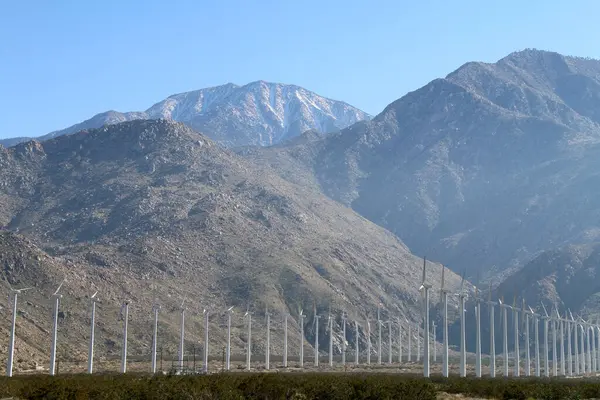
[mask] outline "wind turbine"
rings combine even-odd
[[[504,377],[508,377],[509,373],[508,350],[508,325],[507,308],[511,307],[505,304],[501,297],[498,301],[502,315],[502,319],[503,323],[502,322],[503,332],[503,373]]]
[[[496,363],[495,340],[495,331],[494,327],[495,321],[495,317],[494,313],[495,309],[495,302],[492,301],[492,284],[490,280],[490,285],[489,290],[488,299],[487,303],[489,307],[490,329],[490,377],[495,379],[496,367]]]
[[[355,327],[355,365],[359,365],[359,328],[358,323],[355,319],[354,323]]]
[[[128,332],[128,323],[129,305],[129,301],[125,301],[122,306],[121,311],[121,316],[123,320],[123,339],[122,352],[121,369],[121,373],[126,373],[127,361],[127,354]]]
[[[533,309],[529,307],[530,312],[534,319],[535,348],[536,368],[536,377],[541,377],[541,360],[540,356],[539,335],[539,314],[535,313]]]
[[[563,320],[566,329],[567,335],[567,362],[568,376],[573,376],[573,367],[572,350],[572,346],[571,341],[572,343],[571,330],[571,324],[568,318],[568,316],[566,312],[565,313],[565,317]]]
[[[153,331],[152,350],[151,369],[153,374],[156,374],[157,362],[156,364],[157,358],[157,345],[158,335],[157,337],[158,331],[158,317],[160,308],[161,308],[155,296],[153,307],[152,306],[152,311],[154,316]]]
[[[574,337],[573,338],[574,349],[575,361],[574,363],[575,375],[579,375],[580,373],[579,351],[578,338],[578,326],[576,321],[573,316],[573,315],[570,310],[568,310],[571,321],[573,332]]]
[[[367,314],[366,326],[367,324],[367,365],[370,365],[371,357],[371,337],[370,339],[371,333],[370,326],[370,322]]]
[[[397,320],[398,328],[398,361],[400,365],[402,362],[403,351],[402,346],[402,326],[400,318],[398,316]]]
[[[476,359],[475,372],[477,378],[481,378],[482,370],[482,363],[481,356],[482,358],[481,349],[481,303],[480,299],[478,295],[478,288],[479,287],[475,286],[475,292],[474,296],[475,302],[475,308],[476,330]]]
[[[329,366],[333,368],[333,320],[331,314],[331,308],[329,308],[327,330],[329,333]]]
[[[459,299],[460,317],[460,324],[461,328],[460,337],[460,377],[466,377],[466,346],[465,323],[465,302],[466,294],[464,290],[464,271],[461,282],[460,291],[458,295]]]
[[[516,305],[516,295],[513,301],[512,311],[513,309],[514,323],[514,345],[515,351],[514,376],[519,378],[520,374],[520,351],[519,344],[520,340],[519,331],[519,313],[518,309]]]
[[[313,324],[313,328],[315,329],[314,348],[314,366],[317,367],[319,366],[319,320],[320,316],[317,313],[316,305],[313,306],[314,317]]]
[[[304,360],[304,319],[303,310],[301,309],[300,308],[299,312],[300,344],[300,352],[299,359],[300,367],[303,368]]]
[[[233,312],[233,305],[226,310],[227,316],[227,334],[226,355],[226,370],[229,371],[230,369],[231,343],[231,315]]]
[[[392,364],[393,362],[392,355],[393,357],[392,334],[392,326],[393,322],[390,318],[386,323],[388,324],[388,364]]]
[[[284,345],[283,364],[284,368],[288,368],[288,321],[289,315],[287,311],[286,311],[284,315]]]
[[[424,359],[423,376],[427,378],[430,376],[430,357],[429,353],[430,349],[429,332],[430,332],[429,319],[429,291],[432,286],[426,282],[426,258],[424,257],[422,276],[422,283],[419,289],[423,294],[423,311],[424,329],[423,327],[424,335]]]
[[[448,365],[449,361],[448,356],[449,349],[448,334],[448,290],[445,289],[444,284],[444,279],[445,267],[446,266],[442,265],[442,270],[441,285],[440,294],[442,301],[443,323],[443,364],[442,373],[444,377],[448,377],[449,371]],[[493,316],[493,310],[492,313]]]
[[[180,372],[183,372],[184,360],[184,351],[185,329],[185,313],[186,309],[184,305],[185,303],[186,297],[184,297],[180,306],[180,312],[181,316],[180,323],[180,332],[179,353],[179,357],[178,361]]]
[[[407,325],[407,361],[410,362],[412,361],[412,353],[411,355],[412,349],[412,338],[411,327],[411,323],[405,318]]]
[[[587,362],[587,368],[586,368],[588,372],[589,373],[593,372],[592,367],[592,354],[591,356],[592,350],[590,340],[590,335],[588,322],[582,319],[583,322],[582,327],[583,330],[585,325],[585,332],[587,348],[586,356]]]
[[[246,362],[246,366],[247,370],[251,370],[251,344],[252,322],[252,317],[248,307],[246,312],[244,315],[247,319],[247,343]]]
[[[265,311],[266,325],[266,339],[265,360],[265,368],[266,370],[270,370],[270,319],[271,315],[268,310],[268,308],[267,307]]]
[[[378,304],[377,313],[377,319],[378,335],[377,348],[378,360],[378,364],[381,365],[382,363],[382,322],[380,316],[380,307],[383,305],[380,303]]]
[[[549,344],[548,340],[549,316],[545,307],[543,303],[541,303],[545,315],[542,317],[544,322],[544,373],[545,377],[550,377],[549,354]]]
[[[55,374],[56,357],[57,337],[58,319],[60,299],[62,298],[62,294],[59,294],[59,291],[66,280],[65,277],[51,297],[55,298],[54,299],[53,329],[52,336],[51,352],[50,361],[50,375],[54,376]]]
[[[88,349],[88,374],[92,374],[93,372],[94,343],[95,335],[95,321],[96,303],[97,299],[96,296],[98,292],[97,290],[90,298],[91,308],[90,336],[89,348]]]
[[[556,321],[559,325],[560,348],[560,376],[566,376],[565,361],[565,354],[564,331],[564,323],[561,316],[555,303],[555,308],[557,319],[556,317]]]
[[[527,377],[531,376],[531,367],[530,344],[530,325],[529,320],[531,312],[525,309],[525,300],[523,297],[522,302],[522,315],[524,319],[525,323],[525,347],[526,353],[525,355],[526,359],[526,363],[525,374]]]
[[[17,308],[18,294],[24,291],[32,289],[31,287],[24,288],[20,289],[13,289],[11,286],[10,289],[13,295],[12,298],[12,322],[10,335],[9,346],[9,351],[7,363],[7,368],[6,373],[7,377],[13,377],[13,366],[14,350],[15,334],[16,324]]]
[[[556,318],[553,316],[550,317],[550,322],[552,325],[552,346],[553,360],[552,364],[553,374],[554,377],[558,376],[558,362],[557,345]]]
[[[204,362],[203,369],[205,374],[208,373],[209,349],[209,313],[208,309],[205,308],[203,311],[204,317]]]
[[[342,312],[342,361],[342,365],[345,366],[346,364],[346,347],[347,343],[346,334],[346,321],[347,317],[345,312]]]

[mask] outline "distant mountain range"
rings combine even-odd
[[[368,114],[343,102],[325,98],[298,86],[258,81],[242,86],[230,84],[173,95],[142,112],[125,112],[109,111],[98,114],[87,120],[69,127],[37,138],[40,141],[83,130],[139,119],[167,119],[185,123],[196,130],[227,146],[253,145],[268,146],[296,136],[307,130],[312,129],[322,133],[337,131],[359,121],[371,118]],[[0,140],[0,144],[8,147],[31,139],[22,137]]]
[[[243,153],[272,166],[288,179],[319,188],[331,197],[351,207],[362,215],[394,232],[416,253],[446,263],[456,271],[466,270],[472,278],[481,270],[483,278],[524,264],[543,251],[567,244],[597,241],[600,233],[600,61],[567,56],[545,51],[528,50],[514,53],[492,64],[476,62],[467,63],[443,79],[437,79],[394,102],[372,120],[359,122],[335,134],[321,137],[317,135],[286,145],[262,149],[244,149]]]

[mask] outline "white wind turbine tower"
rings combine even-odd
[[[347,317],[345,312],[342,312],[342,356],[341,354],[342,360],[342,365],[345,366],[346,364],[346,349],[347,345],[346,332],[346,323]]]
[[[284,346],[283,363],[283,367],[286,368],[288,367],[288,323],[289,313],[286,311],[284,315]]]
[[[9,351],[7,363],[6,377],[13,377],[13,367],[14,349],[15,335],[16,323],[17,309],[18,295],[23,291],[32,289],[31,287],[19,289],[14,289],[10,287],[12,294],[12,322],[9,343]]]
[[[327,330],[329,334],[329,366],[332,367],[333,365],[333,320],[331,314],[331,308],[329,308]]]
[[[125,301],[121,309],[121,316],[123,320],[123,337],[122,352],[121,369],[121,373],[126,373],[127,363],[127,355],[128,333],[128,325],[129,305],[129,301]]]
[[[319,320],[320,316],[317,313],[316,305],[314,305],[313,310],[314,314],[313,327],[315,329],[314,348],[314,366],[317,367],[319,366]]]
[[[246,360],[246,369],[249,370],[251,369],[251,346],[252,324],[252,317],[248,307],[246,312],[244,315],[247,319],[247,339]]]
[[[590,336],[591,346],[591,351],[590,353],[592,365],[592,372],[597,372],[596,357],[595,335],[594,329],[592,324],[588,322],[588,331]]]
[[[185,296],[180,306],[180,313],[181,317],[180,322],[180,338],[178,356],[178,365],[181,373],[183,372],[184,360],[184,352],[185,330],[185,313],[186,309],[184,305],[186,299]]]
[[[152,350],[151,367],[152,373],[155,374],[157,367],[157,351],[158,329],[158,318],[160,307],[155,296],[154,303],[152,308],[153,316],[154,316],[153,331]]]
[[[513,309],[514,323],[514,347],[515,351],[514,374],[515,378],[520,376],[520,351],[519,344],[520,340],[519,333],[519,311],[516,304],[516,295],[513,301],[512,311]]]
[[[442,301],[443,325],[443,364],[442,373],[444,377],[448,377],[449,371],[448,365],[449,361],[448,356],[449,349],[448,334],[448,290],[446,290],[444,286],[444,281],[445,267],[446,266],[442,265],[442,270],[441,285],[440,294]]]
[[[270,319],[271,315],[268,310],[268,308],[267,307],[265,311],[266,325],[266,339],[265,360],[265,368],[266,370],[270,370]]]
[[[60,284],[52,296],[54,299],[53,329],[52,335],[52,339],[50,361],[50,375],[55,375],[56,356],[57,342],[57,338],[58,318],[59,310],[60,298],[62,298],[62,294],[59,294],[59,291],[66,280],[66,277]]]
[[[427,379],[430,375],[430,357],[429,353],[430,347],[429,333],[430,329],[429,324],[429,290],[431,289],[431,285],[426,282],[426,258],[424,257],[422,276],[422,283],[419,289],[423,294],[423,313],[424,329],[423,327],[424,335],[424,365],[423,374]]]
[[[92,374],[93,372],[94,345],[95,335],[95,323],[96,303],[97,299],[96,296],[98,292],[97,290],[90,298],[91,308],[90,336],[89,346],[88,351],[88,374]]]
[[[495,379],[496,367],[496,362],[495,339],[495,320],[494,322],[495,317],[494,313],[495,309],[495,302],[492,301],[492,291],[491,280],[489,290],[488,299],[487,303],[489,307],[490,329],[490,377]]]
[[[569,321],[567,313],[565,311],[565,318],[562,320],[565,325],[565,327],[567,334],[567,368],[568,376],[573,376],[573,366],[572,351],[572,347],[571,340],[572,342],[571,332],[571,328],[570,321]]]
[[[398,363],[401,364],[402,362],[403,351],[402,346],[402,327],[401,320],[398,316],[397,320],[398,330]]]
[[[226,353],[226,370],[229,371],[230,369],[231,346],[231,315],[233,312],[233,305],[226,310],[227,316],[227,332]]]
[[[508,324],[507,311],[508,305],[504,304],[503,299],[499,299],[499,304],[502,316],[503,338],[503,373],[504,377],[509,377],[508,347]]]
[[[204,373],[208,373],[208,365],[209,357],[208,359],[209,351],[209,312],[206,308],[203,310],[204,318],[204,356],[203,369]]]
[[[585,333],[583,323],[583,321],[581,317],[579,317],[580,322],[579,327],[580,327],[580,331],[581,347],[580,345],[581,353],[581,366],[582,364],[581,372],[582,374],[586,374],[587,369],[587,365],[586,364],[587,358],[585,344]]]
[[[550,318],[550,322],[552,325],[552,354],[553,352],[552,363],[553,375],[554,377],[558,376],[558,362],[557,345],[556,318],[552,316]]]
[[[529,307],[530,312],[534,319],[534,324],[535,346],[536,369],[536,377],[541,377],[541,360],[540,356],[539,337],[539,314],[535,313],[533,309]]]
[[[407,324],[407,361],[410,362],[412,361],[412,339],[411,324],[405,317],[405,320]]]
[[[367,325],[367,351],[367,365],[370,365],[371,357],[371,335],[370,322],[367,314],[366,326]]]
[[[358,322],[356,321],[354,321],[355,329],[355,365],[359,365],[359,329]]]
[[[582,319],[582,329],[585,329],[586,345],[587,350],[586,353],[587,367],[586,369],[588,373],[589,373],[593,372],[592,367],[592,355],[591,357],[592,350],[590,340],[590,335],[588,322]]]
[[[570,310],[568,310],[571,321],[571,323],[572,327],[569,329],[573,329],[573,338],[574,350],[575,360],[574,365],[575,375],[579,375],[580,373],[579,353],[578,338],[578,329],[577,324]]]
[[[560,376],[566,376],[565,361],[565,354],[564,331],[564,324],[557,307],[555,303],[555,309],[557,318],[556,319],[556,323],[559,324],[560,351]]]
[[[549,320],[550,318],[545,307],[543,303],[541,303],[545,315],[542,316],[544,324],[544,373],[545,377],[550,377],[549,354],[549,343],[548,339],[549,333],[548,334],[549,324]]]
[[[382,363],[382,322],[380,316],[380,309],[382,305],[381,303],[378,304],[377,313],[377,317],[378,337],[377,346],[378,360],[378,364],[381,365]]]
[[[482,358],[481,349],[481,303],[480,299],[478,295],[478,288],[479,287],[475,286],[475,292],[474,296],[475,304],[476,333],[476,359],[475,372],[477,378],[481,378],[482,370],[482,363],[481,356]]]
[[[300,339],[300,351],[299,358],[300,368],[303,368],[304,362],[304,318],[303,311],[301,308],[299,311],[299,317]]]
[[[460,291],[458,295],[459,299],[460,319],[460,324],[461,328],[460,333],[460,377],[466,377],[466,345],[465,322],[465,302],[466,294],[464,290],[464,272],[463,274],[461,284]]]
[[[388,364],[392,364],[393,362],[392,356],[393,356],[392,334],[392,325],[393,323],[391,319],[387,321],[388,327]]]
[[[531,376],[531,365],[530,344],[530,324],[529,320],[531,312],[531,310],[525,310],[525,299],[522,299],[522,315],[525,321],[525,348],[526,352],[525,357],[525,374],[527,377]]]

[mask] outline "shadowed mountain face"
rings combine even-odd
[[[597,194],[600,183],[600,61],[569,57],[549,52],[527,50],[512,54],[494,64],[468,63],[443,79],[438,79],[394,102],[371,121],[360,122],[336,134],[276,148],[243,150],[246,156],[276,167],[286,179],[322,189],[329,196],[350,206],[360,214],[398,235],[413,252],[444,262],[456,271],[466,270],[471,277],[480,269],[483,278],[525,263],[542,251],[566,244],[597,241],[600,230],[600,198]]]
[[[181,124],[164,121],[133,121],[59,137],[42,143],[30,142],[0,150],[0,224],[35,241],[60,268],[50,272],[54,280],[38,290],[47,297],[58,279],[66,272],[68,299],[85,299],[94,284],[107,308],[114,311],[126,297],[136,309],[131,327],[140,336],[131,346],[146,355],[150,341],[150,311],[153,300],[152,284],[157,284],[156,295],[161,304],[165,343],[175,348],[178,325],[178,305],[187,296],[190,341],[198,340],[202,308],[207,308],[213,312],[215,356],[224,340],[224,309],[233,305],[239,313],[249,307],[256,312],[257,344],[261,342],[264,309],[268,307],[276,316],[289,311],[291,327],[301,308],[305,310],[306,339],[314,338],[312,308],[323,314],[331,308],[339,325],[343,309],[363,326],[367,314],[372,319],[380,301],[386,307],[385,317],[406,317],[416,322],[421,263],[394,235],[313,189],[286,181],[270,168],[262,167],[216,145],[211,140]],[[29,275],[7,270],[3,278],[15,286],[41,285],[35,272]],[[242,352],[245,340],[242,316],[236,312],[233,343],[237,352]],[[80,300],[72,305],[76,325],[85,328],[88,304]],[[282,345],[281,325],[273,321],[273,345],[275,350]],[[107,336],[119,329],[116,314],[106,318]],[[430,278],[439,290],[440,265],[430,264]],[[291,347],[298,343],[296,328],[289,328]],[[458,276],[447,273],[449,287],[458,285]],[[98,351],[117,355],[119,347],[107,346]],[[84,354],[86,341],[78,340],[78,354]]]
[[[110,111],[98,114],[87,120],[62,130],[52,132],[37,139],[41,141],[87,129],[97,128],[122,122],[144,119],[166,119],[182,122],[226,146],[255,145],[265,146],[274,144],[293,138],[310,129],[323,133],[338,131],[356,122],[371,118],[368,114],[343,102],[325,98],[298,86],[258,81],[242,86],[229,84],[173,95],[142,112],[124,112]],[[0,141],[6,147],[30,140],[27,138],[13,138]]]

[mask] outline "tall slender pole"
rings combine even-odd
[[[575,374],[576,376],[580,375],[580,367],[581,369],[579,353],[578,324],[574,321],[572,319],[573,338],[574,350],[575,360],[574,364]]]
[[[7,368],[6,373],[7,377],[13,377],[13,369],[14,347],[15,336],[16,322],[17,310],[18,292],[13,292],[12,311],[12,322],[9,343],[9,351],[7,363]]]
[[[514,376],[519,378],[520,374],[520,349],[519,345],[520,340],[519,331],[519,321],[518,310],[515,305],[513,308],[514,322],[514,341],[515,355]]]
[[[420,325],[417,325],[417,331],[416,338],[417,344],[416,357],[418,363],[421,359],[421,329]]]
[[[184,363],[184,353],[185,331],[185,309],[182,304],[180,318],[180,336],[178,356],[178,365],[181,372],[182,372]]]
[[[88,374],[92,374],[93,372],[94,345],[95,331],[95,316],[96,302],[93,297],[91,300],[91,313],[90,334],[90,338],[88,352]]]
[[[569,322],[566,318],[564,321],[567,334],[567,362],[568,376],[573,376],[573,367],[572,350],[572,346],[571,327],[570,320]]]
[[[247,328],[247,341],[246,362],[246,369],[249,370],[251,369],[251,349],[252,343],[251,339],[252,331],[252,318],[250,312],[248,311],[246,315],[248,319]],[[284,341],[284,343],[287,339],[285,336]],[[284,364],[286,361],[284,356],[284,358]]]
[[[317,367],[319,366],[319,320],[320,316],[316,315],[316,311],[315,313],[315,324],[314,353],[314,366]]]
[[[442,289],[443,315],[443,364],[442,373],[444,377],[448,377],[449,371],[449,348],[448,325],[448,292]]]
[[[554,377],[558,376],[558,361],[557,342],[556,321],[555,319],[551,318],[552,330],[552,346],[553,360],[552,365],[553,375]]]
[[[503,319],[503,369],[504,377],[508,377],[509,373],[508,349],[508,326],[507,307],[505,304],[501,304],[502,315]]]
[[[548,333],[549,326],[549,322],[548,317],[544,317],[544,362],[545,360],[544,367],[544,373],[545,377],[549,377],[550,376],[549,353],[549,331]]]
[[[528,377],[532,376],[531,375],[531,368],[530,345],[530,327],[529,320],[530,314],[524,310],[523,311],[523,312],[525,316],[525,348],[526,352],[525,356],[526,358],[526,362],[525,375]]]
[[[466,345],[465,322],[465,296],[462,292],[459,297],[460,301],[460,324],[461,328],[460,335],[460,377],[466,377]]]
[[[586,369],[588,373],[594,372],[592,370],[591,355],[591,351],[590,334],[589,329],[586,324],[585,329],[586,343],[587,347],[586,345],[587,352],[586,350],[587,363],[587,367]]]
[[[437,354],[436,337],[437,339],[436,330],[437,326],[434,321],[432,324],[432,337],[433,357],[433,362],[436,363],[437,363]]]
[[[300,368],[303,368],[304,362],[304,316],[301,311],[299,316],[300,330],[300,353],[299,358]]]
[[[329,332],[329,366],[333,368],[333,321],[330,315],[329,315],[328,319],[328,323],[329,327],[328,326]]]
[[[230,366],[231,344],[231,310],[230,308],[227,312],[227,332],[226,353],[226,370],[228,371],[230,370]]]
[[[55,294],[54,297],[55,302],[54,306],[53,321],[52,342],[51,346],[50,367],[49,372],[51,376],[55,376],[56,355],[57,343],[57,336],[58,320],[59,306],[60,298],[63,296]]]
[[[424,361],[423,376],[427,378],[430,376],[430,342],[429,338],[430,326],[429,321],[430,317],[429,308],[429,289],[432,287],[423,283],[424,289],[424,327],[423,331],[424,335]]]
[[[121,365],[121,373],[126,373],[127,363],[127,354],[128,332],[128,316],[129,302],[124,302],[124,311],[123,334],[122,356]]]
[[[402,362],[403,355],[402,340],[402,325],[400,320],[399,318],[397,322],[398,324],[398,363],[401,364]]]
[[[392,359],[392,333],[392,322],[390,319],[388,322],[388,364],[392,364],[393,360]]]
[[[283,361],[283,365],[286,369],[288,366],[288,341],[287,343],[288,337],[288,315],[287,312],[284,316],[284,350]]]
[[[344,312],[342,315],[342,355],[341,353],[342,361],[342,365],[345,366],[346,364],[346,316]]]
[[[490,322],[490,377],[495,379],[496,371],[496,362],[495,341],[495,311],[494,309],[495,303],[491,301],[488,301],[489,308]]]
[[[593,372],[597,372],[596,355],[596,348],[595,333],[594,329],[592,325],[591,326],[590,324],[589,329],[591,344],[591,350],[592,366],[592,370]]]
[[[537,314],[534,314],[534,322],[535,346],[536,370],[536,377],[540,377],[541,375],[541,360],[540,355],[539,334],[539,319]]]
[[[379,312],[379,308],[378,310],[378,317],[377,322],[378,330],[377,351],[377,362],[380,366],[382,363],[382,323],[380,319]]]
[[[204,373],[208,373],[209,350],[209,311],[205,309],[204,314],[204,358],[203,367]]]
[[[270,313],[266,312],[266,326],[267,324],[266,330],[267,328],[266,337],[266,341],[265,362],[265,368],[266,370],[270,370]]]
[[[410,362],[412,361],[412,353],[411,355],[412,349],[412,341],[411,326],[409,322],[407,330],[408,337],[408,341],[407,346],[408,344],[407,353],[407,361]]]
[[[152,348],[151,369],[153,374],[157,373],[156,372],[156,367],[157,345],[158,322],[158,320],[159,306],[156,303],[153,308],[154,317],[153,332]]]
[[[480,311],[481,307],[481,304],[477,298],[476,301],[475,311],[476,323],[476,358],[475,373],[477,378],[481,378],[482,374],[482,368],[481,337],[481,315]]]
[[[563,320],[560,317],[556,319],[559,326],[560,348],[560,372],[561,376],[566,376],[565,347],[564,324]]]
[[[359,365],[359,331],[358,322],[356,321],[354,322],[355,326],[355,365]]]
[[[371,337],[370,327],[370,323],[367,319],[367,364],[370,365],[371,359],[371,341],[370,337]]]

